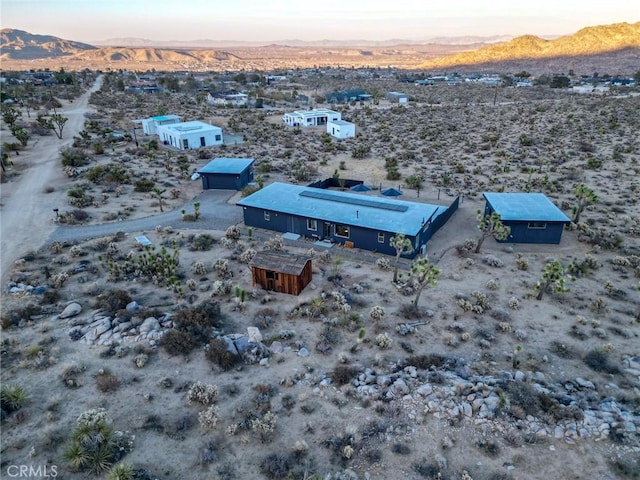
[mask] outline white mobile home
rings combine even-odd
[[[327,124],[327,132],[334,137],[341,139],[355,137],[355,126],[353,123],[341,120],[337,120],[333,121],[329,121]]]
[[[386,99],[393,103],[406,104],[408,101],[408,95],[404,94],[405,93],[398,92],[392,91],[394,92],[389,92],[385,95]]]
[[[180,150],[186,150],[223,144],[222,128],[198,121],[191,121],[173,124],[158,126],[158,135],[161,141],[166,145],[170,145]]]
[[[282,117],[285,124],[296,127],[297,126],[301,127],[322,126],[327,125],[328,122],[332,121],[341,120],[341,114],[338,112],[324,108],[315,109],[306,111],[295,111],[291,113],[287,113]]]
[[[177,115],[161,115],[148,118],[141,121],[144,133],[148,135],[157,135],[157,128],[162,125],[166,125],[175,124],[180,122],[180,117]]]

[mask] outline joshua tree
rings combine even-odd
[[[560,262],[556,260],[545,265],[542,272],[541,280],[536,283],[535,288],[538,293],[536,299],[540,301],[551,286],[555,293],[562,293],[568,291],[566,287],[566,280],[565,271]]]
[[[414,250],[412,245],[410,239],[406,238],[404,234],[400,233],[396,233],[390,240],[390,246],[395,249],[396,253],[395,265],[394,270],[393,281],[395,284],[398,280],[398,276],[399,260],[402,255],[411,253]]]
[[[427,256],[424,256],[414,261],[411,267],[411,271],[416,287],[416,295],[412,304],[417,308],[420,296],[424,288],[428,286],[435,286],[437,283],[436,279],[440,274],[441,272],[435,265],[431,264]]]
[[[52,128],[58,139],[62,139],[62,133],[65,125],[68,120],[68,118],[56,113],[56,114],[51,115]]]
[[[158,198],[159,203],[160,211],[163,212],[163,195],[166,191],[166,189],[161,189],[157,187],[153,187],[152,193]]]
[[[577,203],[573,210],[573,222],[578,223],[581,214],[585,207],[592,204],[597,202],[598,198],[594,191],[592,190],[583,183],[581,183],[574,188],[574,193],[576,197]]]
[[[496,212],[494,212],[489,215],[484,215],[480,209],[477,211],[478,227],[481,232],[481,235],[476,244],[475,253],[479,253],[483,242],[489,237],[493,237],[497,240],[505,240],[509,235],[511,231],[510,227],[504,225],[501,220],[501,216]]]

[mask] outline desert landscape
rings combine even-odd
[[[483,479],[640,479],[640,92],[638,87],[614,86],[604,93],[580,94],[543,85],[528,88],[467,82],[423,86],[399,81],[404,76],[357,68],[309,74],[303,70],[288,74],[286,81],[261,87],[266,108],[229,108],[214,106],[187,92],[144,94],[125,90],[137,78],[128,71],[83,71],[71,85],[55,85],[28,106],[12,105],[21,114],[16,122],[33,132],[25,147],[7,149],[9,162],[2,177],[2,475],[16,476],[14,466],[31,466],[43,478],[176,479]],[[245,227],[238,201],[261,185],[278,181],[303,185],[329,177],[360,180],[374,189],[361,195],[376,198],[385,187],[400,187],[404,200],[447,205],[460,196],[460,208],[426,245],[432,280],[420,285],[418,261],[357,249],[318,246],[312,239],[290,240],[275,232]],[[477,212],[484,209],[483,192],[544,192],[571,220],[559,245],[502,243],[489,236],[475,252],[481,234]],[[338,141],[321,128],[292,128],[282,124],[283,113],[310,106],[295,101],[356,86],[372,94],[372,100],[330,106],[356,125],[357,137]],[[299,296],[266,291],[253,284],[250,261],[257,252],[271,250],[312,258],[312,281]],[[142,133],[138,120],[169,113],[223,127],[225,145],[180,152]],[[240,192],[207,190],[191,175],[214,157],[254,158],[257,183]],[[55,112],[68,119],[61,134],[36,128],[35,118]],[[384,98],[388,91],[403,91],[411,101],[401,106]],[[2,142],[17,142],[3,116]]]

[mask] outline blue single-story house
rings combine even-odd
[[[496,211],[501,217],[502,223],[511,228],[510,235],[503,242],[520,243],[530,243],[559,244],[565,225],[570,223],[570,219],[542,193],[483,193],[486,203],[484,212],[486,216]]]
[[[448,219],[458,207],[458,198],[448,207],[338,191],[334,191],[282,183],[273,183],[237,202],[243,209],[244,223],[248,226],[298,235],[341,244],[347,247],[360,248],[392,255],[396,253],[388,241],[397,233],[401,233],[411,240],[415,251],[406,257],[412,258],[426,251],[426,243],[431,237]]]
[[[215,158],[208,163],[197,172],[202,178],[203,189],[218,189],[241,190],[254,180],[254,173],[253,169],[254,159],[250,158]]]

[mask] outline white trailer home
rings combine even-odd
[[[187,150],[210,146],[221,145],[223,142],[222,128],[199,121],[190,121],[173,124],[157,126],[158,134],[161,141],[166,145],[170,145],[180,150]]]
[[[341,139],[355,137],[355,124],[342,120],[336,120],[334,121],[329,121],[327,124],[327,132],[334,137]]]

